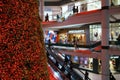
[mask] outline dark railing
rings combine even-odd
[[[101,41],[97,41],[99,42],[96,42],[90,45],[79,45],[78,43],[77,47],[82,48],[93,48],[98,46],[101,45]],[[51,46],[59,46],[70,47],[74,47],[74,45],[72,44],[68,44],[56,43],[51,43]],[[47,45],[48,45],[48,43],[44,43]]]
[[[99,42],[95,42],[89,45],[85,44],[87,45],[79,45],[78,43],[77,47],[80,48],[94,48],[101,45],[101,41],[97,41]],[[72,44],[68,44],[56,43],[51,43],[51,46],[59,46],[70,47],[74,47],[74,45]],[[115,46],[119,45],[117,41],[109,41],[109,45],[117,45]],[[48,45],[48,43],[44,43],[47,45]]]

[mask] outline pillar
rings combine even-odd
[[[39,14],[43,22],[44,18],[44,0],[39,0]]]
[[[109,80],[109,58],[110,58],[108,53],[109,45],[109,0],[101,0],[102,2],[102,9],[101,16],[102,20],[101,18],[102,33],[102,38],[101,36],[102,40],[102,54],[101,58],[102,66],[102,80]]]
[[[88,27],[85,28],[86,38],[86,44],[89,45],[90,45],[90,30],[89,25],[85,25]]]

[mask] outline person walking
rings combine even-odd
[[[77,43],[75,35],[73,38],[73,44],[76,51],[77,48]]]
[[[78,7],[77,5],[76,10],[75,12],[78,13]]]
[[[48,43],[48,48],[51,49],[51,40],[49,38]]]
[[[85,80],[88,80],[88,76],[89,74],[86,70],[85,72]]]
[[[120,35],[119,33],[117,40],[117,44],[120,48]]]
[[[57,20],[61,19],[60,18],[58,14],[57,15]]]
[[[112,73],[110,71],[110,80],[116,80]]]
[[[45,22],[49,21],[49,17],[48,12],[45,17]]]
[[[72,8],[73,12],[74,15],[76,11],[76,10],[75,6],[73,6],[73,10]]]

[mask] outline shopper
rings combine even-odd
[[[76,51],[77,48],[77,41],[75,35],[73,38],[73,44],[75,48]]]
[[[112,73],[110,71],[110,80],[116,80]]]
[[[78,13],[78,7],[77,5],[76,10],[75,12]]]
[[[120,33],[117,39],[117,45],[120,46]]]
[[[76,9],[74,5],[73,8],[73,15],[76,11]]]
[[[60,18],[58,14],[57,15],[57,20],[61,19]]]
[[[50,50],[51,44],[51,40],[49,38],[48,43],[48,47]]]
[[[48,12],[45,17],[45,22],[49,21],[49,17]]]
[[[111,0],[111,6],[114,6],[114,4]]]
[[[88,76],[89,74],[86,70],[85,72],[85,80],[89,80]]]

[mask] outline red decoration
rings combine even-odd
[[[102,47],[101,49],[101,45],[96,47],[95,46],[94,51],[101,51]]]
[[[51,68],[48,66],[48,68],[50,76],[50,80],[58,80],[56,76],[54,76],[54,74]]]
[[[89,54],[93,53],[89,50],[75,50],[75,52],[77,52],[85,54]]]
[[[42,29],[40,25],[40,19],[38,13],[38,0],[0,0],[0,80],[49,80],[47,64],[47,60],[45,52],[43,38],[43,34]]]

